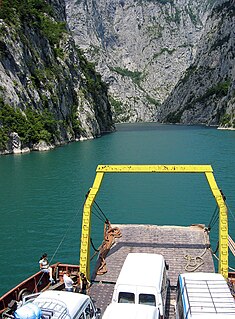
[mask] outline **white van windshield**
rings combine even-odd
[[[149,305],[153,306],[156,306],[156,302],[155,295],[151,294],[145,294],[141,293],[140,295],[139,293],[139,304]]]
[[[135,295],[134,293],[124,292],[119,292],[118,301],[118,303],[135,303]]]

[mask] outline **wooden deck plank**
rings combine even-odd
[[[162,254],[169,266],[168,276],[170,280],[170,284],[172,288],[172,292],[174,295],[174,288],[177,282],[178,274],[186,271],[187,260],[185,259],[185,255],[194,257],[201,256],[203,264],[198,267],[195,271],[206,272],[214,272],[214,265],[212,256],[210,252],[207,248],[209,244],[209,239],[207,234],[202,227],[198,226],[180,227],[182,226],[166,226],[144,225],[112,225],[115,227],[119,227],[122,233],[122,237],[117,239],[106,258],[108,272],[101,276],[91,276],[95,281],[90,290],[90,294],[95,302],[97,307],[101,308],[102,314],[111,301],[114,285],[117,279],[124,261],[128,253],[133,252],[142,252]],[[169,297],[171,300],[167,303],[172,306],[172,297],[170,292]],[[168,313],[168,318],[174,318],[173,314]],[[141,276],[143,269],[140,269],[140,276]]]

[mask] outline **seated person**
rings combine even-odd
[[[47,255],[45,252],[40,259],[39,261],[40,269],[42,272],[50,274],[49,275],[49,279],[51,283],[55,283],[55,282],[52,276],[52,269],[49,265],[48,258],[47,260]]]

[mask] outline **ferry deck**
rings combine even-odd
[[[207,232],[205,232],[203,225],[195,225],[187,227],[177,226],[165,226],[143,225],[134,225],[112,225],[120,229],[122,236],[116,239],[106,258],[107,273],[103,275],[93,275],[92,280],[93,283],[90,289],[90,295],[95,303],[96,307],[101,308],[102,314],[111,302],[114,287],[124,261],[128,253],[133,252],[155,253],[163,255],[167,264],[169,265],[168,276],[170,283],[167,299],[166,318],[172,319],[175,318],[175,307],[176,287],[178,274],[189,271],[206,272],[215,272],[213,258],[210,250],[209,237]],[[140,269],[140,276],[144,276],[144,269]]]

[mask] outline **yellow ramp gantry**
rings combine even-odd
[[[89,279],[90,273],[90,243],[91,221],[91,212],[93,204],[102,182],[105,173],[204,173],[206,177],[213,195],[219,208],[219,271],[226,279],[228,276],[228,231],[227,208],[222,194],[216,183],[211,165],[98,165],[94,182],[92,187],[89,192],[84,205],[82,225],[80,257],[80,271],[84,273]]]

